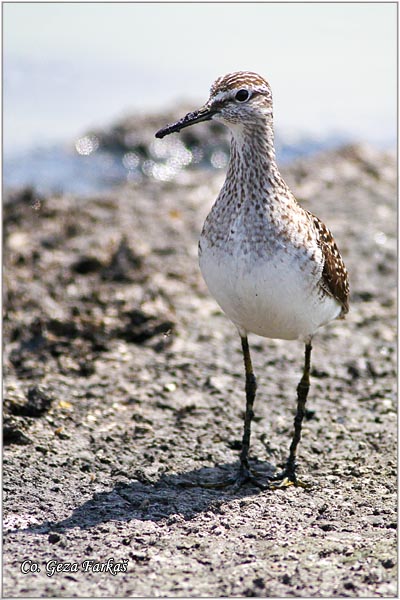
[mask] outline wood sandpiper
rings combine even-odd
[[[225,313],[236,326],[241,339],[246,377],[246,406],[239,473],[235,481],[236,488],[249,481],[262,489],[302,484],[296,477],[296,455],[310,382],[311,341],[316,330],[336,318],[343,318],[348,311],[349,286],[347,272],[332,234],[318,218],[300,206],[280,174],[275,157],[273,126],[273,109],[271,87],[265,79],[253,72],[236,72],[219,78],[212,85],[209,99],[204,106],[157,132],[156,137],[160,138],[194,124],[212,119],[226,125],[232,133],[230,158],[225,182],[204,224],[199,243],[199,260],[201,271],[209,290]],[[248,344],[248,332],[265,337],[289,340],[299,339],[305,342],[305,358],[303,374],[297,389],[297,408],[288,460],[282,473],[270,479],[267,484],[261,483],[250,469],[248,459],[251,423],[257,386]]]

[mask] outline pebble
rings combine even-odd
[[[164,390],[168,392],[174,392],[177,388],[176,384],[173,382],[169,382],[171,383],[166,383],[164,386]]]

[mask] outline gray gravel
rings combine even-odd
[[[314,487],[262,492],[250,485],[235,493],[203,487],[232,474],[237,467],[244,403],[242,356],[236,331],[209,296],[197,266],[197,241],[203,220],[223,180],[223,172],[183,171],[173,183],[148,180],[84,200],[71,196],[38,197],[32,189],[11,193],[4,207],[5,263],[4,544],[3,597],[131,596],[174,597],[393,597],[397,596],[396,499],[396,164],[394,156],[355,146],[297,162],[283,173],[302,204],[325,221],[335,234],[351,277],[351,310],[346,320],[329,324],[315,337],[311,391],[299,456],[299,476]],[[251,449],[253,467],[266,474],[283,465],[288,450],[295,407],[295,389],[301,373],[303,350],[301,343],[249,337],[259,386]],[[76,564],[72,572],[46,573],[52,562]],[[111,558],[126,572],[97,572]],[[23,561],[35,563],[40,572],[21,573]]]

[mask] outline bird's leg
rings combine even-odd
[[[252,365],[247,336],[241,336],[242,349],[243,353],[246,381],[245,385],[246,397],[246,407],[244,423],[244,429],[242,441],[242,447],[240,455],[240,468],[239,475],[235,483],[235,488],[239,488],[244,484],[248,482],[252,483],[261,489],[267,489],[268,486],[261,483],[257,480],[255,476],[251,473],[248,461],[248,456],[250,444],[251,427],[251,423],[253,416],[253,406],[256,394],[257,385],[255,376]]]
[[[246,397],[246,407],[244,425],[244,429],[242,441],[242,447],[240,456],[241,470],[248,469],[248,456],[250,443],[251,427],[251,422],[254,415],[253,408],[257,387],[256,377],[253,370],[247,337],[241,337],[243,355],[244,361],[246,381],[245,385]]]
[[[280,483],[270,485],[271,488],[284,487],[292,485],[300,485],[306,487],[297,479],[296,472],[296,453],[298,444],[301,438],[301,433],[302,423],[305,412],[305,406],[310,385],[310,374],[311,352],[312,349],[311,340],[305,345],[305,361],[303,375],[297,387],[297,409],[294,421],[294,433],[290,447],[289,456],[284,471],[279,475],[273,478]]]
[[[201,484],[203,487],[219,489],[231,486],[233,491],[237,490],[246,483],[251,483],[261,489],[267,489],[269,485],[265,485],[258,481],[254,474],[250,470],[248,459],[249,448],[250,444],[251,424],[253,416],[253,406],[257,387],[256,378],[253,370],[248,342],[247,336],[241,336],[241,340],[243,353],[246,379],[245,389],[246,393],[246,407],[244,425],[244,429],[242,441],[242,447],[240,455],[240,469],[238,475],[220,483]]]

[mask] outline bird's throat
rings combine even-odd
[[[275,186],[282,186],[283,182],[276,161],[272,119],[260,120],[259,122],[231,127],[232,136],[230,158],[227,174],[227,181],[234,179],[238,186],[250,189],[258,188],[269,189]]]

